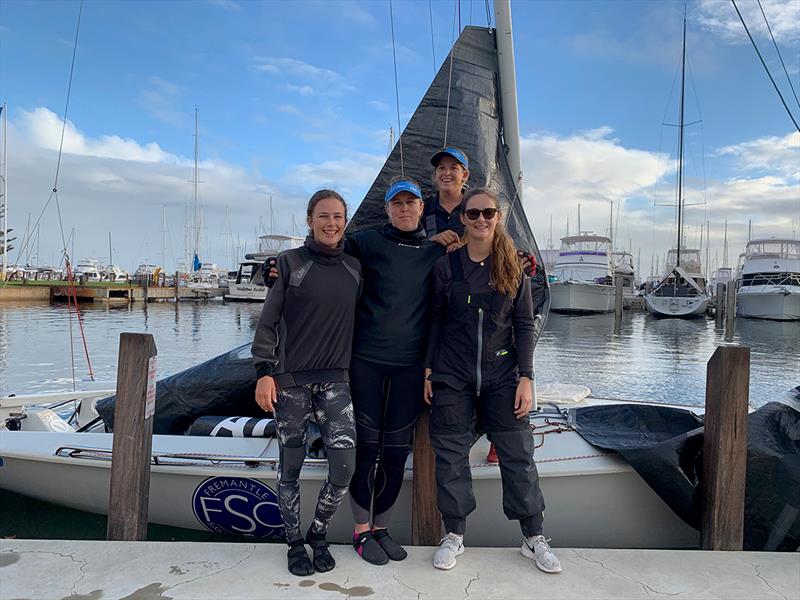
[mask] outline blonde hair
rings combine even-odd
[[[502,222],[498,219],[492,244],[492,256],[491,285],[497,292],[511,296],[515,296],[522,277],[522,268],[518,258],[516,249]],[[469,202],[474,196],[485,195],[492,199],[494,205],[498,210],[498,217],[501,215],[498,196],[487,188],[480,187],[469,190],[463,200],[463,209],[467,210]],[[465,231],[465,241],[468,237],[468,227]]]

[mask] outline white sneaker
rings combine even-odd
[[[447,570],[452,569],[456,564],[456,557],[464,552],[463,539],[463,535],[452,533],[447,533],[440,542],[440,546],[436,551],[433,558],[433,566],[438,569]]]
[[[561,563],[549,547],[548,540],[542,535],[529,538],[525,538],[521,547],[521,554],[527,558],[533,560],[538,568],[543,571],[549,573],[558,573],[562,571]]]

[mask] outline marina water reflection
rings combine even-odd
[[[626,311],[617,333],[614,329],[614,314],[575,316],[550,314],[536,353],[536,378],[543,383],[577,383],[589,386],[596,396],[702,405],[704,398],[706,364],[716,346],[726,343],[723,330],[707,319],[656,319],[643,312]],[[126,331],[153,333],[158,349],[159,376],[167,375],[197,364],[241,344],[251,341],[262,305],[210,302],[160,303],[113,306],[90,304],[81,306],[89,351],[98,386],[112,387],[116,371],[119,333]],[[0,391],[3,395],[72,389],[67,305],[0,304]],[[800,323],[764,321],[738,318],[732,342],[751,346],[751,402],[755,407],[772,400],[788,400],[790,389],[800,384]],[[73,324],[75,367],[79,388],[90,388],[77,327]]]

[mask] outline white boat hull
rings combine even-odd
[[[622,458],[589,445],[576,432],[537,435],[536,460],[546,504],[545,531],[557,546],[619,548],[671,548],[698,547],[699,533],[681,521]],[[276,479],[275,462],[247,466],[242,462],[212,464],[209,460],[162,458],[151,470],[149,517],[150,522],[187,528],[273,537],[281,535],[275,493]],[[78,446],[110,450],[113,434],[0,431],[0,488],[72,508],[101,514],[107,512],[111,463],[107,455],[93,459],[72,457],[57,451],[60,446]],[[502,511],[502,492],[498,466],[484,463],[489,444],[482,438],[471,451],[473,485],[478,507],[468,520],[467,541],[471,545],[500,547],[518,544],[520,534],[518,523],[507,520]],[[277,457],[277,440],[264,438],[222,438],[156,435],[153,439],[153,453],[199,453],[238,457]],[[325,461],[307,461],[301,475],[303,523],[310,524],[318,491],[327,471]],[[409,458],[405,481],[394,512],[392,532],[402,544],[411,542],[411,462]],[[346,543],[351,540],[352,519],[346,502],[336,515],[329,531],[331,541]],[[553,411],[547,417],[554,422],[561,418]]]
[[[229,289],[224,295],[225,300],[251,301],[254,302],[263,302],[266,298],[267,288],[264,286],[249,284],[239,284],[230,282]]]
[[[606,313],[614,310],[615,292],[614,286],[585,282],[568,281],[564,282],[556,282],[550,285],[550,310],[563,313]]]
[[[709,302],[709,297],[705,295],[701,296],[680,297],[666,296],[656,296],[652,294],[646,294],[644,297],[645,303],[649,311],[656,316],[671,317],[695,317],[702,316],[706,312]]]
[[[748,286],[740,288],[737,292],[736,303],[736,311],[738,316],[754,318],[777,320],[800,320],[800,286],[777,286],[765,285],[763,286]]]

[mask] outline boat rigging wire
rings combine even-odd
[[[433,23],[432,8],[432,0],[428,0],[429,12],[429,18],[431,38],[432,57],[433,69],[433,73],[434,79],[437,73],[436,62],[435,50],[434,33]]]
[[[764,68],[784,107],[788,115],[798,132],[800,132],[800,127],[788,107],[785,100],[761,54],[740,12],[735,0],[731,0],[732,3],[749,38],[759,58],[761,63]]]
[[[800,107],[800,100],[799,100],[784,62],[780,51],[773,35],[762,5],[761,0],[757,0],[760,9],[777,54],[778,56],[791,89],[798,107]]]
[[[449,119],[450,100],[452,83],[453,59],[453,54],[455,46],[456,16],[458,5],[458,0],[455,0],[454,5],[453,34],[452,32],[451,47],[449,57],[449,69],[447,95],[445,121],[443,147],[447,147],[447,138]]]
[[[395,35],[394,31],[393,10],[392,0],[389,0],[390,17],[392,44],[392,48],[394,71],[395,93],[398,130],[398,140],[400,155],[401,176],[404,176],[404,163],[403,154],[402,135],[403,131],[400,120],[400,113],[399,92],[397,68]]]

